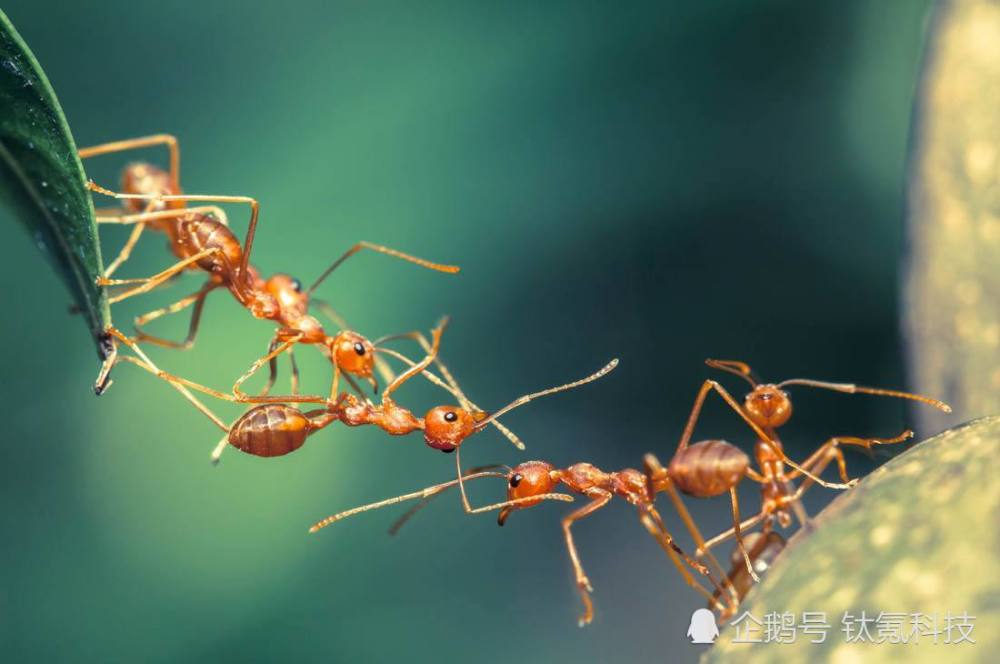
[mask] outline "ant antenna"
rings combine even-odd
[[[512,410],[537,398],[575,388],[594,381],[606,375],[616,368],[619,362],[618,358],[614,358],[606,365],[598,371],[588,377],[556,387],[537,392],[520,397],[511,403],[478,422],[475,426],[475,431],[481,430],[492,421]]]
[[[425,497],[416,503],[394,523],[387,532],[391,536],[395,536],[409,520],[430,503],[433,499],[449,489],[454,487],[445,487]],[[506,469],[505,477],[510,474],[511,468],[504,464],[489,464],[468,469],[465,473],[463,479],[468,479],[472,476],[485,471],[491,471],[499,469]]]
[[[494,477],[507,478],[505,473],[494,471],[485,471],[477,473],[469,474],[459,479],[431,486],[415,492],[394,497],[347,510],[327,517],[311,526],[308,532],[313,533],[331,524],[359,513],[415,499],[423,499],[433,496],[446,489],[456,485],[460,482],[485,477]]]
[[[899,391],[866,387],[848,383],[835,383],[806,379],[789,379],[778,384],[779,388],[790,385],[798,385],[847,393],[860,393],[893,397],[921,402],[934,407],[946,413],[952,412],[952,408],[947,404],[939,400],[921,395]]]
[[[719,360],[710,358],[705,360],[705,364],[713,368],[718,369],[745,379],[752,387],[756,388],[759,383],[759,379],[749,366],[745,362],[726,360]]]
[[[449,321],[449,317],[445,316],[439,321],[437,325],[432,331],[432,345],[431,350],[422,361],[411,366],[408,370],[396,377],[396,379],[386,387],[383,393],[383,402],[390,397],[391,393],[401,385],[414,376],[424,371],[433,361],[437,355],[442,334]]]
[[[459,266],[434,263],[387,247],[366,242],[359,242],[346,252],[326,269],[309,288],[305,293],[307,297],[336,269],[346,260],[363,249],[367,249],[404,260],[428,269],[449,273],[456,273],[460,271]]]

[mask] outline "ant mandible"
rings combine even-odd
[[[269,345],[268,361],[277,355],[271,352],[281,344],[281,352],[290,351],[294,343],[316,344],[334,363],[336,381],[340,370],[367,379],[376,387],[371,363],[364,357],[371,351],[371,344],[357,333],[346,331],[334,336],[328,336],[319,321],[306,313],[311,292],[348,258],[364,248],[412,262],[426,268],[449,273],[458,272],[458,267],[432,263],[386,247],[365,242],[358,243],[337,260],[303,293],[300,282],[280,273],[265,281],[248,263],[257,224],[259,205],[255,199],[241,196],[117,194],[90,182],[91,190],[126,201],[142,200],[168,204],[172,202],[191,201],[245,203],[251,206],[250,224],[242,247],[230,229],[213,216],[182,209],[171,209],[134,215],[131,220],[173,219],[169,233],[173,250],[181,260],[166,270],[146,279],[111,280],[103,277],[98,282],[103,285],[140,284],[111,298],[111,304],[148,291],[192,265],[211,274],[209,281],[200,291],[173,304],[139,318],[136,324],[141,324],[167,313],[173,313],[193,303],[195,307],[187,339],[180,347],[193,342],[205,296],[216,288],[225,287],[255,317],[273,320],[280,326]],[[300,400],[288,397],[274,397],[257,402],[239,391],[242,383],[265,363],[257,362],[251,372],[233,386],[233,394],[243,403],[262,403]],[[107,389],[110,368],[114,363],[114,343],[100,373],[94,389],[100,394]],[[144,334],[144,339],[167,345],[179,345],[159,340]],[[293,365],[293,381],[298,377]]]

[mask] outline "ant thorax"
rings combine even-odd
[[[766,476],[773,476],[783,474],[782,450],[782,446],[779,440],[775,437],[770,440],[758,440],[755,445],[754,455],[758,466]]]
[[[326,333],[321,323],[314,317],[310,315],[294,316],[288,316],[286,311],[283,307],[279,307],[279,311],[276,320],[281,324],[301,334],[300,343],[324,343],[327,339]]]
[[[647,504],[652,502],[653,498],[649,493],[649,486],[645,475],[640,471],[631,468],[627,468],[611,474],[612,480],[612,491],[618,496],[623,498],[632,505]]]
[[[122,192],[129,194],[148,196],[175,195],[181,193],[172,186],[170,176],[168,172],[149,163],[138,162],[127,165],[122,173]],[[123,207],[134,214],[146,211],[147,207],[153,212],[169,209],[181,209],[185,206],[183,201],[159,201],[150,205],[147,201],[132,199],[123,202]]]
[[[408,410],[389,400],[384,401],[380,406],[374,406],[370,402],[361,400],[350,394],[344,394],[336,408],[338,417],[342,423],[348,426],[374,425],[392,435],[405,435],[417,430],[423,429],[423,421],[416,417]]]

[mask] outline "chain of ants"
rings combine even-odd
[[[703,596],[723,621],[734,615],[740,601],[785,546],[774,526],[789,527],[793,513],[803,526],[809,522],[800,498],[813,483],[842,490],[857,482],[849,478],[842,447],[901,443],[913,436],[909,429],[892,438],[833,437],[800,464],[786,457],[776,430],[790,420],[793,405],[785,387],[798,386],[915,400],[948,412],[951,408],[936,399],[904,392],[805,379],[762,384],[744,362],[708,359],[707,365],[745,379],[752,387],[741,405],[720,383],[707,379],[700,389],[676,450],[666,467],[652,454],[645,455],[642,468],[606,472],[586,462],[560,468],[546,461],[527,461],[512,468],[494,465],[463,470],[459,450],[465,439],[492,424],[521,450],[525,445],[497,418],[537,398],[579,387],[612,372],[617,359],[585,378],[521,397],[489,414],[470,401],[438,355],[446,318],[432,331],[430,340],[417,331],[370,341],[350,328],[330,305],[311,297],[314,290],[347,259],[365,248],[444,273],[456,273],[459,267],[435,263],[379,245],[360,241],[326,269],[306,291],[298,280],[280,273],[265,280],[249,261],[259,213],[258,201],[250,197],[184,195],[179,186],[180,156],[176,139],[165,134],[105,144],[79,151],[82,158],[159,145],[167,146],[170,156],[169,172],[145,163],[130,164],[123,173],[121,194],[90,183],[92,191],[122,200],[122,209],[99,211],[98,223],[132,225],[131,235],[97,283],[122,289],[109,299],[113,304],[160,287],[187,270],[207,274],[207,282],[192,295],[136,318],[134,338],[111,326],[107,331],[107,356],[94,387],[99,395],[109,388],[111,368],[122,362],[132,363],[166,381],[225,433],[211,455],[215,463],[228,445],[257,456],[280,456],[300,448],[309,436],[337,421],[347,426],[372,425],[393,436],[421,431],[428,447],[455,454],[456,479],[328,516],[311,527],[311,533],[350,516],[411,500],[418,500],[389,531],[394,534],[435,496],[458,485],[464,510],[471,514],[497,510],[501,526],[513,512],[551,500],[573,502],[573,493],[590,501],[562,519],[562,529],[582,606],[581,626],[593,620],[592,586],[582,566],[572,535],[572,525],[619,497],[637,508],[640,523],[661,546],[686,583]],[[181,350],[193,347],[207,295],[225,288],[253,317],[271,320],[278,325],[265,354],[237,379],[229,393],[217,390],[160,370],[139,346],[139,341]],[[752,429],[756,440],[753,458],[725,440],[690,441],[705,401],[714,392]],[[177,263],[145,279],[112,279],[147,228],[165,234]],[[301,395],[293,351],[297,344],[313,345],[332,363],[333,375],[329,395]],[[679,494],[702,499],[729,494],[733,527],[708,540],[702,536]],[[393,393],[417,374],[449,392],[461,406],[436,406],[420,417],[396,403]],[[502,477],[507,483],[506,501],[473,508],[465,492],[465,482],[486,477]],[[697,548],[693,557],[681,550],[655,506],[657,493],[666,493]],[[191,307],[187,338],[177,343],[145,332],[149,322]],[[251,209],[249,228],[242,244],[229,228],[225,212],[214,204],[187,208],[187,202],[247,204]],[[254,405],[230,425],[225,424],[191,390],[229,401]],[[755,515],[742,519],[736,487],[746,479],[760,485],[761,507]],[[277,376],[277,358],[287,353],[291,366],[291,395],[269,395]],[[417,362],[385,345],[400,338],[417,342],[425,356]],[[731,569],[724,571],[711,549],[730,538],[736,542]],[[242,385],[266,365],[270,368],[267,383],[258,395],[244,393]],[[313,305],[342,328],[329,336],[319,321],[307,312]],[[377,404],[365,395],[357,380],[366,382],[378,393],[377,371],[386,385]],[[835,461],[841,482],[827,482],[819,476]],[[399,360],[405,368],[397,377],[379,354]],[[289,404],[313,404],[321,407],[304,412]],[[130,348],[135,355],[118,354],[118,342]],[[351,391],[339,389],[342,376]]]

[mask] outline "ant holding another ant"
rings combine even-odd
[[[800,466],[786,458],[772,429],[785,423],[791,415],[791,402],[779,386],[794,384],[823,387],[839,391],[869,393],[913,399],[944,409],[948,406],[933,399],[908,393],[794,378],[777,386],[754,384],[754,391],[747,398],[745,411],[717,382],[709,380],[702,385],[677,449],[669,465],[665,468],[652,453],[645,456],[643,471],[630,468],[608,473],[589,463],[578,463],[562,469],[546,461],[529,461],[509,469],[505,476],[508,484],[507,501],[490,507],[500,510],[497,521],[502,526],[513,511],[534,506],[562,484],[571,492],[589,498],[591,502],[561,519],[564,537],[584,610],[580,620],[581,627],[593,618],[592,586],[581,564],[571,531],[572,524],[606,506],[616,496],[638,508],[640,521],[668,554],[687,584],[706,597],[721,616],[732,615],[744,594],[744,575],[753,582],[759,580],[758,569],[770,563],[780,550],[768,524],[775,514],[779,520],[789,504],[796,504],[807,487],[814,482],[833,488],[846,489],[857,481],[848,479],[839,444],[871,445],[901,442],[911,435],[909,431],[894,439],[832,438]],[[716,390],[758,435],[757,460],[762,472],[751,470],[749,456],[724,440],[708,440],[688,444],[708,392]],[[706,542],[677,492],[697,497],[712,497],[729,492],[732,504],[733,529]],[[418,510],[441,491],[456,485],[461,489],[466,512],[473,512],[464,493],[464,473],[456,456],[457,480],[340,513],[314,524],[310,533],[351,515],[413,499],[423,499],[400,518],[389,532],[394,533]],[[677,545],[654,506],[656,493],[667,493],[697,547],[698,557],[706,557],[722,582],[717,582],[709,569],[687,555]],[[765,499],[760,515],[741,523],[736,486],[745,477],[761,483]],[[743,571],[725,573],[711,552],[711,547],[729,536],[735,536]],[[828,483],[817,477],[834,457],[838,460],[844,484]],[[716,591],[711,595],[690,573],[681,561],[708,578]],[[744,538],[741,532],[762,520],[768,525],[762,535]],[[708,365],[726,370],[738,364],[711,360]],[[807,478],[794,493],[788,482],[801,475]],[[782,463],[789,463],[795,470],[785,474]]]
[[[307,291],[303,291],[301,283],[288,275],[278,274],[266,280],[249,263],[259,212],[259,204],[254,198],[242,196],[181,195],[179,183],[180,154],[176,139],[166,134],[105,144],[80,150],[83,158],[165,143],[170,152],[170,173],[146,163],[133,164],[125,168],[122,183],[125,193],[116,193],[89,182],[91,190],[123,201],[125,214],[98,218],[101,223],[135,224],[136,228],[118,256],[98,281],[99,285],[136,285],[110,298],[112,304],[154,289],[185,270],[201,270],[209,273],[209,281],[198,291],[172,304],[136,318],[137,338],[163,346],[186,349],[194,343],[206,295],[218,288],[226,288],[254,317],[273,320],[280,326],[269,346],[269,355],[281,342],[290,342],[283,348],[291,353],[293,343],[315,344],[334,362],[336,368],[348,346],[361,356],[369,349],[366,341],[356,333],[328,336],[319,321],[307,313],[312,292],[349,257],[365,249],[402,259],[428,269],[449,273],[459,272],[457,266],[436,264],[377,244],[358,242],[326,269]],[[168,236],[169,245],[179,262],[149,278],[116,280],[108,278],[127,258],[147,224]],[[182,343],[146,335],[141,326],[161,316],[178,312],[194,304],[187,337]],[[242,245],[228,227],[225,215],[215,207],[185,208],[188,202],[248,204],[251,210],[249,227]],[[110,368],[115,362],[116,347],[109,334],[107,357],[95,384],[95,390],[99,395],[108,389]],[[293,392],[297,391],[297,374],[293,359]],[[233,394],[242,400],[240,381],[233,389]],[[370,372],[358,375],[378,386]]]

